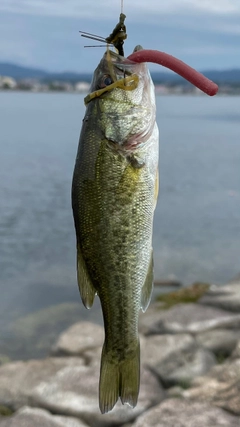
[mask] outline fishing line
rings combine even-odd
[[[109,46],[105,44],[106,45],[84,45],[84,48],[94,48],[103,47],[107,48]]]
[[[121,0],[121,13],[123,13],[123,0]]]

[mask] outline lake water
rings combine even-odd
[[[75,238],[71,208],[70,193],[72,175],[81,124],[84,113],[83,95],[61,94],[5,93],[0,94],[0,282],[0,341],[9,334],[8,327],[12,321],[42,308],[64,302],[79,302],[79,318],[92,318],[99,316],[99,304],[89,312],[82,308],[76,283],[75,264]],[[176,277],[186,284],[196,281],[223,283],[230,279],[240,271],[240,97],[220,97],[210,98],[206,96],[193,97],[157,96],[157,119],[160,130],[160,194],[155,216],[154,233],[155,275],[156,279]]]

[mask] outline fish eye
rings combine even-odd
[[[104,84],[107,86],[111,84],[112,84],[112,78],[110,76],[106,76],[104,80]]]
[[[113,81],[110,75],[104,75],[101,80],[100,83],[99,87],[102,88],[103,88],[112,84],[113,82]]]

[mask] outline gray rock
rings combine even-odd
[[[237,342],[240,337],[240,332],[224,329],[216,329],[200,333],[196,335],[196,340],[199,345],[208,350],[211,351],[218,356],[228,357],[233,351],[236,346]]]
[[[41,409],[37,408],[33,408],[25,406],[18,410],[13,416],[0,419],[0,427],[87,427],[87,425],[79,420],[72,417],[59,416],[50,414],[48,411]]]
[[[149,410],[138,418],[132,427],[208,427],[240,427],[240,418],[229,414],[220,408],[211,407],[210,405],[197,402],[189,404],[189,402],[181,399],[170,399],[163,402],[159,405]]]
[[[238,274],[231,279],[228,283],[231,284],[231,283],[240,282],[240,273]]]
[[[166,311],[162,311],[158,317],[158,321],[149,328],[149,333],[197,333],[218,328],[232,328],[240,326],[240,314],[235,314],[219,309],[198,304],[188,303],[190,304],[179,304]]]
[[[172,355],[176,358],[178,354],[185,350],[195,347],[195,341],[193,337],[189,334],[180,334],[176,335],[170,334],[166,334],[164,335],[156,335],[150,336],[145,338],[145,343],[141,347],[141,356],[142,364],[150,367],[154,367],[158,364],[165,360]]]
[[[59,337],[56,343],[52,349],[52,354],[60,356],[65,355],[77,356],[87,351],[95,349],[103,345],[104,337],[104,330],[102,326],[88,322],[78,322],[62,333]]]
[[[164,312],[162,308],[163,308],[164,304],[161,302],[153,302],[155,303],[151,303],[146,312],[144,313],[140,311],[139,320],[139,332],[144,335],[148,333],[150,328],[156,321],[161,315]]]
[[[32,393],[35,387],[39,385],[40,382],[48,380],[58,373],[61,369],[68,368],[70,369],[82,366],[85,362],[79,358],[48,358],[43,360],[33,360],[26,362],[22,362],[22,361],[10,363],[0,366],[0,404],[8,406],[16,410],[25,405],[28,405],[31,399]]]
[[[182,397],[182,396],[184,389],[180,386],[178,385],[177,385],[170,387],[167,391],[167,397],[170,398],[177,398]]]
[[[240,341],[238,341],[235,347],[233,353],[232,351],[231,359],[237,359],[239,358],[240,360]]]
[[[101,358],[102,348],[104,340],[104,328],[96,324],[89,322],[78,322],[70,327],[59,336],[56,343],[52,346],[51,354],[55,356],[80,356],[85,359],[85,364],[93,366],[99,366]],[[141,348],[145,346],[144,337],[139,333]]]
[[[119,424],[132,421],[145,410],[151,406],[161,401],[165,396],[162,388],[153,374],[144,368],[141,377],[141,385],[138,404],[133,410],[127,406],[122,406],[119,401],[114,410],[109,414],[101,415],[98,405],[98,388],[100,365],[100,360],[92,365],[86,366],[81,358],[75,357],[65,357],[63,358],[49,358],[45,360],[9,363],[0,367],[0,404],[5,405],[16,410],[25,405],[43,408],[48,410],[53,413],[76,417],[81,419],[92,426],[101,426]]]
[[[81,357],[84,358],[85,362],[86,365],[91,366],[95,366],[99,367],[100,362],[101,358],[102,350],[102,342],[100,347],[94,347],[87,349],[86,347],[81,353]],[[145,347],[145,338],[143,335],[139,334],[140,343],[140,347],[141,349]]]
[[[163,399],[164,394],[162,389],[154,375],[147,370],[143,370],[141,377],[141,384],[138,405],[133,409],[118,402],[113,411],[107,414],[103,415],[99,412],[98,400],[99,366],[78,366],[80,367],[63,368],[53,376],[40,383],[32,392],[32,405],[42,407],[54,413],[58,413],[81,418],[88,424],[94,427],[109,426],[126,423],[132,421],[149,407],[157,403]]]
[[[198,302],[200,304],[208,305],[221,308],[230,311],[240,313],[240,279],[236,277],[235,281],[232,282],[223,286],[212,285],[208,291]]]
[[[240,415],[240,359],[233,359],[235,360],[230,360],[220,365],[215,366],[208,374],[209,375],[197,378],[193,381],[191,388],[183,392],[183,397],[193,400],[208,402],[238,415]]]
[[[198,376],[206,374],[216,363],[215,357],[212,353],[207,350],[195,348],[187,350],[172,354],[154,367],[154,370],[161,379],[165,386],[168,387],[176,384],[180,384],[184,387],[188,387],[193,379]]]

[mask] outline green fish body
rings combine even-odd
[[[107,51],[94,73],[91,92],[101,89],[115,81],[121,80],[126,76],[138,75],[138,86],[133,90],[116,87],[91,100],[87,106],[81,132],[72,185],[72,203],[77,243],[77,271],[79,288],[83,303],[88,309],[92,306],[96,293],[100,298],[104,321],[105,339],[102,354],[99,390],[99,404],[102,413],[110,411],[120,397],[121,401],[135,407],[138,398],[140,377],[140,356],[138,330],[139,310],[145,311],[150,301],[153,283],[152,238],[153,217],[158,191],[158,130],[155,120],[155,101],[154,88],[146,64],[136,64],[112,52]]]

